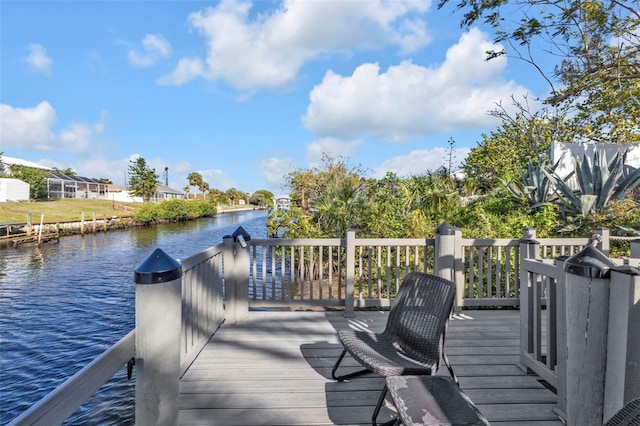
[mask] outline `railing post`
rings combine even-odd
[[[630,258],[636,260],[640,260],[640,239],[637,239],[630,241]],[[640,268],[640,262],[638,265],[639,265]]]
[[[595,233],[601,237],[598,242],[597,247],[601,252],[607,256],[609,256],[610,250],[610,232],[609,228],[600,227],[602,228],[596,228]]]
[[[640,269],[632,267],[619,267],[611,271],[607,352],[604,397],[604,407],[603,420],[607,421],[629,401],[640,394]]]
[[[248,295],[250,264],[249,244],[246,243],[251,238],[241,226],[233,234],[223,237],[224,253],[225,310],[225,319],[229,324],[233,324],[244,321],[248,318]]]
[[[345,253],[346,257],[345,262],[346,271],[345,272],[346,279],[345,298],[345,317],[354,317],[354,297],[355,275],[355,229],[348,229],[346,233],[345,244],[346,242]]]
[[[564,265],[569,256],[562,256],[554,259],[554,264],[558,272],[556,284],[556,312],[557,330],[556,341],[558,342],[557,349],[557,362],[556,366],[557,382],[557,406],[554,410],[561,418],[566,421],[566,387],[567,351],[565,342],[567,335],[566,312],[566,293],[565,282]]]
[[[135,394],[135,421],[137,425],[176,425],[178,420],[178,408],[180,368],[180,338],[182,307],[182,268],[179,262],[157,248],[135,271],[134,280],[136,285],[135,308],[136,379]]]
[[[590,245],[565,261],[564,267],[565,277],[565,289],[567,336],[566,342],[567,350],[567,384],[566,388],[567,406],[567,424],[580,426],[590,424],[603,424],[604,386],[606,362],[609,305],[610,271],[616,265],[596,248]]]
[[[521,356],[525,353],[532,353],[534,348],[534,334],[535,330],[534,323],[534,313],[533,286],[538,285],[537,279],[534,283],[534,274],[526,273],[526,268],[523,267],[522,260],[537,259],[539,250],[539,242],[535,240],[535,229],[525,229],[523,233],[523,238],[519,241],[520,263],[519,267],[520,273],[520,350]]]
[[[454,273],[455,271],[455,254],[456,250],[455,243],[455,228],[445,221],[436,230],[435,236],[434,259],[434,274],[440,277],[451,281],[456,284],[456,298],[454,306],[455,311],[459,311],[462,307],[462,300],[464,293],[464,282],[456,282]]]

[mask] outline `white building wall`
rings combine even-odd
[[[17,201],[28,201],[29,199],[30,185],[27,183],[18,179],[8,178],[0,178],[0,202]]]
[[[131,196],[129,192],[125,190],[126,191],[112,192],[108,192],[108,199],[114,202],[135,202],[142,203],[143,201],[142,197]]]

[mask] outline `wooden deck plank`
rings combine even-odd
[[[384,379],[370,374],[339,383],[330,379],[331,370],[342,349],[335,335],[337,330],[348,327],[379,332],[386,323],[386,313],[374,311],[356,312],[355,318],[345,318],[341,312],[250,312],[249,321],[242,324],[222,325],[181,380],[179,425],[368,425]],[[525,374],[519,367],[519,311],[466,311],[450,320],[445,346],[462,388],[493,425],[554,426],[562,424],[552,410],[556,401],[556,395],[544,386],[537,376]],[[393,417],[393,407],[382,409],[380,420]],[[343,362],[344,368],[358,368],[357,363],[348,357]],[[437,374],[448,374],[445,367]]]

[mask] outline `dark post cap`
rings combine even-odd
[[[249,241],[251,238],[250,234],[241,226],[239,226],[233,233],[231,236],[237,239],[237,237],[241,236],[243,237],[245,241]]]
[[[620,273],[629,275],[634,276],[640,276],[640,268],[638,268],[628,265],[622,265],[624,266],[619,266],[613,269],[615,271]]]
[[[436,234],[441,235],[454,235],[455,233],[455,228],[450,224],[446,221],[443,222],[443,223],[436,228]]]
[[[579,276],[594,278],[607,278],[610,274],[610,270],[616,266],[606,255],[596,248],[592,246],[587,246],[581,251],[567,259],[564,266],[564,271]]]
[[[161,249],[157,248],[135,271],[134,276],[134,282],[137,284],[154,284],[172,281],[182,276],[182,268],[180,262],[170,256]]]

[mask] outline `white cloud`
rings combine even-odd
[[[47,101],[43,101],[33,108],[23,108],[13,107],[7,104],[0,104],[0,145],[3,150],[8,149],[23,149],[46,150],[54,138],[51,127],[56,121],[56,114],[54,109]]]
[[[31,72],[43,74],[47,76],[51,76],[52,72],[53,59],[47,55],[47,51],[42,45],[38,44],[31,44],[28,46],[29,54],[24,58],[25,64],[26,62],[28,68]]]
[[[261,170],[266,182],[268,186],[267,188],[255,188],[258,189],[266,189],[272,191],[275,195],[279,195],[279,192],[282,191],[286,180],[285,176],[294,169],[294,162],[290,159],[280,159],[271,157],[258,162],[257,167]]]
[[[332,138],[324,138],[307,145],[306,153],[307,160],[312,163],[320,163],[324,153],[332,157],[349,157],[358,146],[362,144],[362,140],[344,140]]]
[[[104,124],[101,122],[92,124],[78,123],[72,122],[65,129],[61,130],[55,142],[55,149],[61,149],[74,152],[86,152],[90,147],[93,136],[104,131]]]
[[[168,58],[171,54],[171,46],[169,42],[160,35],[147,34],[142,41],[143,52],[139,53],[132,49],[129,50],[128,57],[130,64],[135,67],[145,68],[155,65],[159,60]]]
[[[384,0],[323,2],[300,0],[285,0],[277,10],[250,17],[252,2],[241,0],[223,0],[216,5],[191,14],[188,19],[190,27],[205,37],[207,42],[207,55],[205,59],[191,57],[181,59],[175,71],[159,80],[159,84],[183,84],[197,77],[213,80],[219,79],[238,89],[263,88],[280,88],[293,82],[304,63],[325,54],[340,51],[376,48],[388,45],[397,45],[401,53],[413,52],[429,43],[431,39],[421,17],[430,8],[430,0],[421,0],[390,2]]]
[[[431,150],[417,150],[413,151],[408,154],[395,157],[386,161],[374,168],[372,176],[377,179],[383,178],[387,172],[391,172],[395,173],[400,177],[408,177],[414,175],[420,175],[430,171],[434,171],[441,167],[448,167],[449,150],[446,148],[438,147]],[[456,163],[459,165],[469,152],[469,148],[459,148],[455,150]],[[457,167],[452,168],[457,169]]]
[[[173,72],[158,79],[157,78],[157,83],[161,85],[181,85],[186,83],[199,76],[203,75],[204,70],[204,66],[200,58],[182,58]]]
[[[95,135],[104,132],[104,124],[105,114],[103,113],[100,122],[91,124],[72,122],[64,128],[56,135],[52,128],[56,120],[56,112],[49,102],[44,101],[32,108],[19,108],[6,104],[0,104],[0,120],[1,125],[0,138],[0,148],[5,149],[17,149],[42,151],[61,150],[80,153],[87,152]]]
[[[242,191],[242,188],[238,188],[237,183],[233,178],[226,173],[221,170],[215,169],[210,169],[208,170],[202,170],[198,171],[202,176],[204,180],[208,183],[210,188],[214,189],[213,188],[225,191],[233,187],[237,189]],[[187,183],[185,175],[185,185]]]
[[[302,120],[308,129],[321,136],[347,138],[370,135],[390,141],[400,142],[407,139],[464,128],[481,128],[495,123],[495,119],[486,114],[498,101],[509,99],[512,94],[521,95],[528,92],[526,88],[504,79],[502,75],[506,66],[506,58],[499,58],[485,62],[485,51],[499,48],[490,42],[485,34],[475,28],[461,36],[460,41],[448,50],[445,61],[438,67],[423,67],[406,60],[382,73],[378,64],[361,64],[351,76],[343,77],[331,71],[327,72],[321,84],[317,85],[310,94],[310,104]]]

